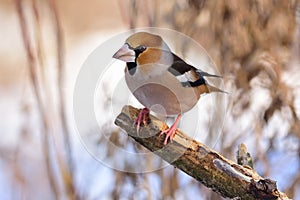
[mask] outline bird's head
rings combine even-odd
[[[129,63],[135,63],[139,65],[154,63],[158,63],[161,59],[163,56],[164,52],[170,52],[170,50],[166,43],[164,42],[160,36],[152,34],[145,32],[139,32],[132,35],[126,39],[125,43],[112,57],[123,61]]]

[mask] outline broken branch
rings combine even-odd
[[[251,167],[239,165],[231,160],[225,158],[217,152],[211,149],[205,145],[192,139],[180,131],[177,131],[173,140],[166,145],[163,144],[165,135],[159,135],[161,131],[165,129],[167,125],[155,117],[150,115],[151,122],[147,126],[141,127],[138,133],[134,124],[136,118],[140,110],[130,106],[124,106],[121,113],[116,117],[115,124],[127,132],[129,136],[133,138],[137,142],[145,147],[175,167],[181,170],[214,191],[225,197],[232,198],[249,200],[260,199],[280,199],[284,200],[289,199],[284,193],[279,192],[275,181],[261,177]]]

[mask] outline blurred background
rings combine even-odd
[[[259,0],[253,1],[241,0],[224,1],[214,0],[172,0],[168,1],[148,0],[90,0],[84,1],[72,0],[0,0],[0,23],[2,28],[0,34],[0,96],[0,110],[2,114],[0,120],[0,199],[196,199],[224,199],[218,195],[171,166],[149,173],[136,174],[117,171],[103,165],[94,159],[84,148],[76,131],[72,114],[72,95],[77,75],[83,62],[96,47],[113,35],[132,28],[154,26],[168,28],[181,32],[193,38],[203,46],[215,62],[224,78],[225,89],[229,92],[223,132],[215,149],[228,158],[234,160],[239,143],[245,143],[253,158],[255,170],[262,176],[276,180],[279,189],[294,199],[300,199],[300,62],[300,2],[296,0]],[[133,145],[133,150],[140,151],[140,147],[113,125],[113,118],[101,130],[112,142],[120,146]],[[107,157],[114,161],[114,150],[105,149]],[[98,142],[98,150],[102,150],[101,137]],[[129,167],[138,164],[127,161]]]

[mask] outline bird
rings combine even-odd
[[[214,92],[226,92],[209,84],[204,77],[209,77],[222,78],[222,76],[207,73],[189,64],[172,52],[167,44],[160,35],[147,32],[136,32],[129,36],[121,48],[114,53],[113,58],[120,60],[126,63],[125,72],[125,80],[129,89],[135,97],[145,108],[141,109],[135,122],[137,126],[137,131],[139,131],[140,126],[147,123],[147,117],[151,111],[160,115],[171,117],[175,115],[176,119],[172,126],[166,129],[161,131],[160,135],[165,134],[164,145],[168,144],[168,140],[172,141],[176,133],[178,124],[183,114],[191,109],[196,105],[202,94]]]

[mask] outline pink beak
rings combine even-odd
[[[115,58],[125,62],[135,62],[135,52],[133,50],[129,49],[129,48],[128,44],[124,44],[113,56],[113,58]]]

